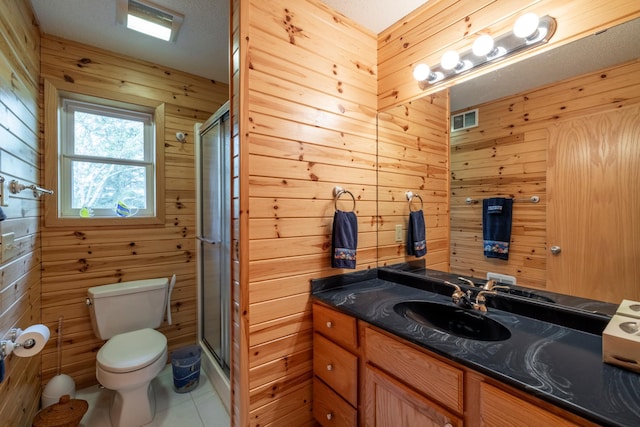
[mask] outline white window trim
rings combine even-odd
[[[116,228],[130,226],[136,227],[149,225],[158,226],[165,224],[164,142],[165,126],[165,105],[161,102],[126,94],[108,92],[97,88],[83,87],[80,94],[76,85],[65,82],[44,79],[44,159],[45,169],[44,180],[46,187],[54,190],[54,197],[43,198],[45,227],[54,227],[103,226]],[[155,125],[154,146],[155,166],[152,171],[154,179],[148,180],[154,188],[152,190],[155,195],[155,204],[149,206],[153,211],[153,216],[142,216],[138,215],[126,218],[116,217],[100,217],[82,218],[78,216],[61,216],[61,206],[58,200],[60,176],[59,159],[59,153],[61,118],[59,109],[62,97],[91,102],[90,98],[106,99],[112,101],[114,106],[121,103],[134,108],[138,106],[139,111],[153,111]]]
[[[153,133],[154,126],[153,109],[147,109],[147,111],[134,111],[140,107],[121,103],[116,106],[105,106],[106,100],[95,98],[88,102],[78,100],[76,96],[65,96],[60,99],[61,118],[60,123],[59,161],[60,179],[61,186],[68,189],[72,182],[72,169],[71,165],[73,161],[85,161],[95,163],[103,163],[144,167],[146,175],[146,209],[140,209],[136,215],[143,217],[155,216],[154,172],[155,166],[155,139]],[[73,133],[74,125],[74,115],[75,111],[97,114],[126,119],[136,119],[144,123],[144,159],[139,161],[123,159],[74,154],[75,137],[68,133]],[[59,191],[60,217],[78,217],[80,208],[71,208],[71,191]],[[92,209],[97,217],[117,217],[112,209]]]

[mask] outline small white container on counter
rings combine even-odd
[[[633,318],[631,315],[615,314],[612,318],[603,332],[602,339],[603,361],[615,365],[634,371],[640,372],[640,314]],[[640,303],[625,304],[628,300],[624,300],[620,307],[618,312],[626,313],[625,308]]]
[[[635,318],[640,319],[640,302],[624,299],[621,303],[616,311],[616,314]]]

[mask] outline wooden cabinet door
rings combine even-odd
[[[618,303],[624,298],[636,300],[640,298],[640,224],[640,107],[635,106],[561,121],[551,130],[548,157],[547,256],[547,287],[551,291]],[[555,255],[550,252],[553,246],[559,246],[560,252]]]
[[[424,427],[455,427],[462,426],[462,420],[447,411],[401,383],[387,375],[382,371],[370,365],[365,366],[365,388],[364,392],[365,422],[366,427],[413,427],[417,426]]]

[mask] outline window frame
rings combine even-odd
[[[70,90],[58,82],[54,83],[45,79],[44,84],[44,113],[45,181],[47,188],[54,189],[54,195],[44,198],[45,217],[45,226],[57,227],[62,226],[115,226],[119,227],[149,225],[165,225],[164,158],[164,103],[125,94],[110,93],[107,95],[99,89],[83,88],[80,94],[75,86]],[[61,197],[68,197],[67,206],[70,208],[70,191],[65,196],[60,192],[61,186],[71,182],[69,176],[63,177],[61,161],[69,161],[68,153],[63,153],[63,147],[68,147],[69,143],[64,141],[61,133],[65,127],[62,122],[67,116],[61,110],[65,98],[72,104],[85,104],[114,113],[123,108],[128,110],[150,115],[155,129],[153,136],[153,147],[147,147],[154,153],[145,153],[145,162],[152,162],[151,167],[147,166],[147,172],[152,169],[153,179],[147,181],[147,199],[150,194],[154,200],[147,204],[147,215],[127,217],[100,217],[96,216],[85,218],[73,214],[73,209],[64,212]],[[129,160],[115,159],[113,164],[131,164]]]

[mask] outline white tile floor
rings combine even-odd
[[[173,381],[172,368],[170,364],[152,382],[156,398],[156,412],[153,421],[146,426],[157,427],[230,427],[230,418],[212,385],[203,371],[201,371],[198,387],[189,393],[176,393],[173,389]],[[88,388],[80,390],[76,393],[76,399],[86,400],[89,404],[89,408],[81,422],[81,427],[111,427],[108,410],[113,393],[111,390],[104,389],[97,386],[93,386]]]

